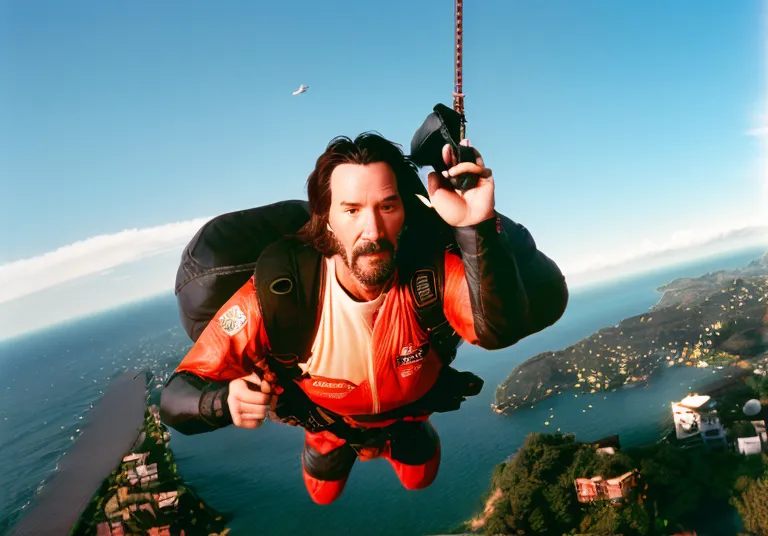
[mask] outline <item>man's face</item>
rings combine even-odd
[[[386,282],[394,272],[398,238],[403,226],[405,215],[402,201],[399,196],[394,173],[388,164],[379,162],[367,165],[343,164],[336,167],[331,176],[331,203],[329,215],[329,222],[338,252],[356,279],[366,287],[377,287]]]

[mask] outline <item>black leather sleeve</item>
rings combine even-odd
[[[480,346],[486,349],[498,349],[510,346],[527,336],[542,330],[556,322],[565,311],[569,297],[565,278],[556,264],[539,250],[527,228],[502,216],[498,215],[476,225],[454,228],[454,233],[460,250],[468,284],[475,330]]]
[[[163,422],[167,425],[185,435],[190,435],[213,431],[233,423],[227,401],[229,390],[229,384],[213,382],[187,372],[181,372],[173,374],[161,392],[160,415]]]

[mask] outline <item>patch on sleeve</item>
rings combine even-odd
[[[245,325],[247,321],[247,317],[237,304],[226,311],[223,315],[219,317],[219,322],[223,330],[230,336],[232,336],[239,332]]]

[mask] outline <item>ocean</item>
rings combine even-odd
[[[690,277],[721,269],[741,267],[761,256],[764,250],[754,249],[723,257],[677,266],[601,285],[572,290],[569,306],[562,319],[554,326],[528,338],[509,349],[490,352],[464,344],[460,349],[455,368],[472,371],[486,380],[482,393],[464,403],[460,411],[434,415],[432,420],[441,438],[442,458],[439,476],[429,489],[417,491],[404,490],[386,460],[356,463],[342,498],[328,506],[315,505],[307,495],[301,475],[302,430],[272,422],[256,430],[228,428],[194,437],[172,432],[171,444],[181,475],[208,505],[231,516],[231,534],[404,535],[444,534],[482,510],[493,467],[515,453],[529,432],[571,432],[584,442],[619,433],[623,447],[655,441],[671,423],[670,401],[680,399],[713,377],[714,370],[683,368],[667,369],[652,378],[649,387],[590,395],[563,394],[505,417],[490,410],[495,389],[516,365],[541,352],[562,349],[601,328],[647,310],[661,297],[655,288],[677,277]],[[180,325],[174,296],[166,295],[0,343],[0,534],[5,533],[28,507],[80,433],[89,411],[97,404],[110,380],[129,368],[148,368],[155,376],[153,387],[158,388],[192,345]],[[727,528],[717,527],[711,535],[728,536]]]

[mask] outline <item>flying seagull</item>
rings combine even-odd
[[[310,87],[307,85],[301,84],[298,90],[295,91],[291,94],[293,95],[297,95],[302,93],[306,91]]]

